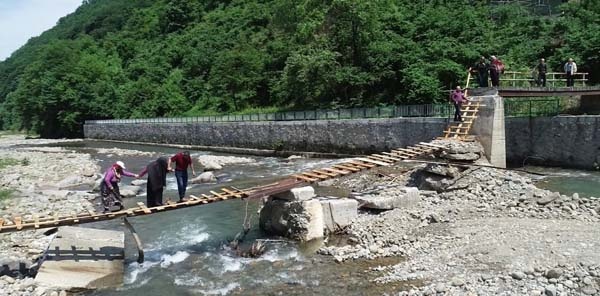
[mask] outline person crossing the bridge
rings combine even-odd
[[[488,87],[488,75],[490,67],[490,64],[486,61],[485,57],[482,56],[477,64],[476,64],[472,67],[469,68],[469,72],[475,72],[477,75],[477,79],[479,87]]]
[[[193,176],[196,176],[195,170],[193,164],[189,151],[185,151],[177,153],[168,160],[168,170],[173,171],[171,164],[174,162],[175,164],[175,175],[177,183],[178,190],[179,196],[179,201],[185,201],[185,195],[188,182],[188,166],[191,167],[192,172]]]
[[[504,71],[505,65],[495,56],[491,56],[490,71],[490,76],[492,83],[492,87],[499,87],[500,75],[505,72]]]
[[[119,206],[120,209],[123,209],[122,199],[120,193],[119,187],[119,183],[123,175],[124,176],[133,177],[137,178],[140,177],[136,174],[126,171],[124,163],[122,161],[118,161],[107,169],[105,173],[100,186],[100,190],[102,198],[103,210],[105,212],[109,212],[113,206]]]
[[[455,107],[454,121],[457,121],[462,122],[461,109],[462,103],[467,102],[468,100],[462,91],[461,87],[459,86],[458,85],[454,91],[453,90],[450,96],[451,100]]]
[[[152,207],[159,206],[163,204],[163,191],[166,186],[166,175],[170,170],[168,165],[168,161],[166,157],[160,157],[154,161],[149,164],[140,172],[139,177],[141,177],[147,174],[148,175],[147,190],[147,206]]]

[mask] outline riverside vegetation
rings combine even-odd
[[[559,71],[566,58],[574,58],[581,71],[590,72],[590,84],[600,81],[598,52],[600,48],[600,2],[593,0],[570,1],[555,9],[561,13],[550,17],[537,15],[519,4],[493,6],[484,1],[440,1],[342,0],[320,1],[267,0],[199,1],[177,0],[85,0],[77,11],[59,20],[55,27],[32,39],[0,64],[0,127],[38,132],[44,137],[80,136],[85,119],[128,118],[214,114],[310,108],[363,107],[391,104],[428,103],[446,99],[445,90],[465,82],[466,68],[481,56],[497,55],[513,70],[530,70],[540,57],[545,57],[551,70]]]

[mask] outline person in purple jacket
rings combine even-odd
[[[125,166],[122,161],[118,161],[106,170],[105,174],[100,186],[100,189],[102,197],[103,210],[105,213],[111,211],[111,207],[115,206],[119,206],[120,211],[124,208],[121,197],[118,184],[123,176],[138,178],[138,175],[125,170]]]
[[[453,90],[450,96],[451,100],[455,107],[454,121],[458,121],[462,122],[461,109],[462,103],[467,102],[468,100],[462,91],[461,87],[459,86],[458,85],[454,91]]]

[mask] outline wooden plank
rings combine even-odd
[[[54,224],[57,225],[59,224],[59,218],[58,214],[54,214]]]
[[[352,161],[347,162],[347,164],[357,166],[357,167],[370,168],[376,167],[376,165],[369,164],[365,163],[362,163],[358,161],[350,160]]]
[[[332,167],[349,171],[356,172],[360,172],[358,171],[362,170],[355,167],[349,167],[342,164],[336,164],[338,165],[333,165]]]
[[[400,151],[405,152],[411,154],[417,155],[421,154],[416,151],[408,149],[402,148],[397,148],[393,150],[398,151]]]
[[[398,158],[402,160],[407,159],[408,157],[408,156],[396,154],[391,153],[387,152],[382,152],[381,154],[387,155],[393,157]]]
[[[38,229],[39,227],[39,216],[37,215],[33,215],[34,221],[34,228]]]
[[[210,193],[214,195],[220,199],[224,200],[228,199],[228,196],[220,193],[218,193],[214,191],[209,191]]]
[[[337,174],[331,173],[320,170],[314,170],[311,172],[315,172],[319,174],[325,175],[331,177],[336,177],[339,175]]]
[[[394,153],[398,154],[403,155],[409,158],[412,158],[416,156],[416,154],[404,152],[405,151],[392,150],[392,153]]]
[[[331,178],[328,176],[324,176],[316,174],[315,174],[308,172],[302,172],[301,174],[306,176],[320,179],[325,180]]]
[[[435,148],[443,149],[446,147],[439,145],[437,145],[426,142],[420,142],[419,144],[432,147]]]
[[[303,181],[308,182],[314,182],[319,180],[317,179],[311,178],[304,176],[295,174],[293,175],[292,176]]]
[[[343,174],[341,175],[346,175],[351,174],[351,171],[343,170],[332,168],[323,168],[322,170],[328,171],[334,173]]]
[[[229,194],[238,198],[242,198],[242,194],[241,193],[232,191],[226,188],[222,188],[221,190]]]
[[[387,155],[375,154],[372,155],[378,157],[386,159],[388,159],[394,162],[399,161],[403,160],[402,159],[395,157]]]
[[[14,220],[16,227],[17,230],[21,230],[23,227],[22,222],[22,218],[19,216],[15,217],[14,216]]]
[[[364,162],[373,163],[372,160],[376,161],[375,164],[380,165],[379,163],[384,163],[385,165],[389,165],[394,163],[395,161],[377,156],[373,155],[370,155],[365,158],[363,157],[357,157],[356,159]]]
[[[137,204],[142,211],[146,214],[150,214],[153,212],[142,202],[138,202]]]
[[[72,221],[75,223],[78,223],[79,221],[77,214],[74,212],[72,212],[71,217],[72,217]]]
[[[392,164],[385,162],[381,161],[381,160],[365,158],[357,158],[357,160],[374,164],[378,166],[389,166]]]
[[[2,229],[4,224],[4,219],[2,218],[0,218],[0,233]]]

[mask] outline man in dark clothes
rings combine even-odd
[[[537,80],[538,86],[546,87],[546,80],[547,66],[544,58],[541,58],[539,63],[536,67],[536,69],[538,73],[538,78]]]
[[[140,177],[148,173],[147,192],[147,206],[150,207],[159,206],[163,204],[162,200],[163,196],[163,190],[166,185],[166,176],[169,171],[168,166],[168,161],[166,157],[161,157],[156,160],[147,165],[147,166],[139,175]]]
[[[484,59],[486,58],[482,56],[477,64],[476,63],[473,67],[469,68],[469,72],[473,72],[474,71],[477,75],[477,79],[479,87],[488,87],[488,74],[490,66],[490,64]]]

